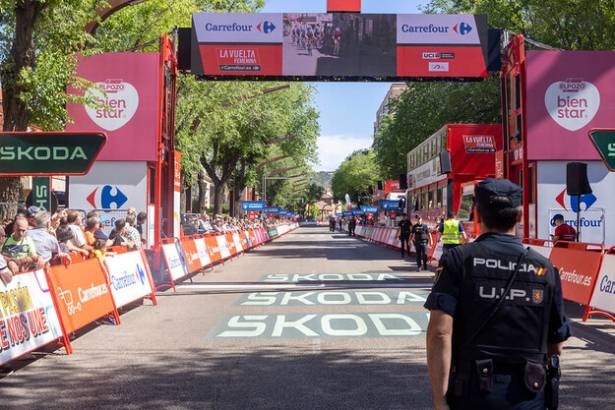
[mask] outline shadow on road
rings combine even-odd
[[[110,348],[87,352],[75,361],[83,360],[85,355],[110,355],[109,368],[91,368],[87,373],[75,373],[68,359],[62,367],[53,369],[54,379],[50,381],[47,372],[30,373],[2,380],[2,408],[56,409],[131,408],[159,409],[172,408],[205,409],[419,409],[430,407],[429,387],[425,365],[408,361],[408,352],[403,350],[368,353],[351,353],[341,350],[287,349],[274,346],[250,352],[210,350],[172,350],[142,351],[136,347],[134,352],[115,352]],[[131,359],[140,355],[148,361],[118,362],[117,355],[130,354]]]

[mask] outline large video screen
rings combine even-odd
[[[366,14],[346,13],[314,14],[267,14],[198,13],[193,15],[192,63],[191,70],[194,74],[214,79],[247,78],[251,79],[340,80],[367,79],[382,80],[429,78],[479,79],[487,76],[487,43],[488,29],[486,17],[481,15]]]

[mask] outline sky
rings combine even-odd
[[[390,83],[313,83],[317,91],[315,103],[320,114],[320,121],[321,135],[318,141],[318,148],[320,164],[315,167],[317,171],[334,171],[349,154],[359,149],[369,148],[373,141],[373,128],[377,111],[390,86]],[[362,0],[363,13],[419,13],[418,6],[425,3],[425,0]],[[326,12],[326,0],[267,0],[263,12]]]

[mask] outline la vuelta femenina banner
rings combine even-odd
[[[57,313],[55,309],[44,272],[40,271],[17,274],[9,284],[0,283],[0,366],[14,359],[39,348],[63,336]]]

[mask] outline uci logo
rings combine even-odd
[[[556,198],[557,203],[565,210],[571,210],[574,212],[586,211],[590,209],[597,201],[597,197],[592,193],[580,196],[580,198],[576,196],[567,196],[565,188]],[[581,204],[585,205],[584,208],[580,206]]]
[[[260,23],[256,26],[257,30],[264,33],[264,34],[268,34],[272,32],[276,29],[276,27],[273,23],[268,21],[263,21],[265,22]]]
[[[473,29],[473,28],[470,24],[463,22],[453,27],[453,31],[460,34],[461,35],[466,35],[470,33]]]
[[[128,200],[127,196],[117,187],[115,187],[115,194],[112,194],[113,187],[109,185],[105,185],[100,191],[100,195],[97,195],[99,188],[97,188],[88,195],[87,200],[90,205],[94,208],[103,209],[120,209]],[[110,206],[114,203],[114,207]]]

